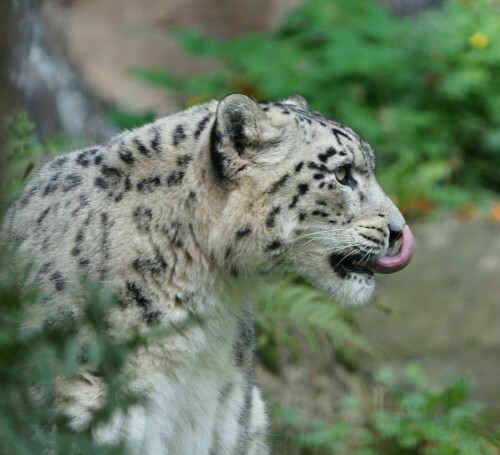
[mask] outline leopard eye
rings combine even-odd
[[[354,187],[356,184],[356,182],[353,177],[351,173],[351,166],[349,165],[339,166],[334,172],[334,173],[339,183],[342,185]]]
[[[347,166],[342,166],[335,169],[334,173],[339,183],[345,185],[347,184],[347,180],[349,173]]]

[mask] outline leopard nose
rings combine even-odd
[[[389,246],[393,246],[402,236],[402,230],[397,230],[389,229]]]

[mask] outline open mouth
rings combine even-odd
[[[347,256],[345,255],[332,253],[329,258],[330,264],[334,271],[336,273],[342,278],[346,278],[349,274],[354,273],[360,274],[373,275],[373,273],[370,267],[371,262],[366,261],[366,255],[351,255]]]
[[[374,272],[387,274],[396,272],[401,270],[407,266],[411,260],[414,252],[415,242],[413,235],[409,227],[405,225],[401,234],[401,241],[399,247],[393,254],[380,257],[375,260],[366,260],[366,255],[358,254],[359,255],[349,254],[331,254],[329,258],[330,265],[333,269],[342,279],[352,273],[372,275]]]

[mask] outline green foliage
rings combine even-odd
[[[42,297],[35,289],[20,291],[18,285],[28,270],[13,266],[12,256],[3,249],[0,267],[0,299],[2,310],[0,314],[0,406],[0,454],[11,455],[31,455],[37,453],[66,454],[70,453],[106,455],[123,453],[120,447],[98,447],[92,440],[92,430],[109,420],[112,412],[125,408],[138,399],[123,392],[120,374],[128,356],[142,342],[137,335],[125,341],[116,341],[106,335],[106,315],[116,301],[112,296],[90,285],[86,286],[86,299],[88,304],[81,318],[72,324],[62,321],[53,321],[36,330],[25,330],[22,325],[27,313]],[[94,416],[86,429],[78,434],[70,429],[68,419],[54,406],[56,380],[78,378],[78,371],[83,362],[86,370],[98,371],[107,386],[107,402]],[[77,339],[76,323],[86,331],[88,338],[83,361],[81,342]]]
[[[257,333],[256,345],[257,353],[266,366],[272,370],[279,370],[279,357],[277,351],[278,346],[285,346],[295,354],[300,352],[299,340],[309,347],[316,349],[324,345],[334,346],[339,357],[345,362],[352,364],[355,360],[355,354],[361,351],[369,351],[367,344],[356,332],[352,322],[349,318],[347,311],[343,309],[322,292],[316,289],[299,279],[281,281],[264,289],[257,297],[255,305],[255,318]]]
[[[496,455],[500,446],[500,414],[485,413],[480,407],[469,400],[469,384],[463,379],[456,379],[441,389],[436,390],[429,385],[418,366],[412,365],[404,370],[401,376],[397,376],[391,371],[387,369],[380,370],[376,377],[378,396],[383,397],[383,402],[376,409],[364,410],[354,398],[347,398],[342,405],[341,416],[333,426],[320,421],[305,421],[296,412],[277,407],[275,411],[276,421],[281,423],[281,430],[278,430],[278,443],[284,427],[288,438],[293,440],[303,450],[299,453],[327,454],[332,453],[348,453],[354,455],[473,455]],[[354,413],[366,415],[363,420],[347,418]]]
[[[27,330],[24,325],[27,315],[45,298],[36,288],[25,289],[20,286],[29,272],[29,266],[21,266],[14,253],[4,245],[0,245],[0,391],[0,455],[29,455],[41,453],[59,454],[106,455],[124,453],[120,447],[98,447],[92,440],[92,430],[109,420],[111,413],[127,407],[139,399],[124,392],[120,373],[124,367],[127,356],[144,342],[136,333],[125,340],[115,340],[107,335],[106,323],[108,311],[115,305],[115,297],[88,283],[84,284],[84,299],[87,303],[79,320],[66,321],[48,318],[40,329]],[[29,175],[37,167],[43,155],[50,154],[51,150],[68,140],[59,138],[43,146],[34,138],[34,127],[25,112],[21,112],[8,119],[4,133],[1,204],[2,208],[14,198]],[[68,419],[54,406],[56,380],[77,378],[82,365],[89,371],[98,371],[107,388],[107,402],[94,416],[86,429],[78,434],[70,429]],[[87,336],[84,346],[78,334],[77,326],[83,329]]]
[[[26,111],[22,110],[6,118],[1,125],[0,138],[0,167],[1,171],[0,190],[0,209],[12,201],[24,185],[32,173],[46,157],[57,154],[61,149],[78,146],[82,142],[77,138],[64,135],[51,136],[43,144],[37,140],[34,132],[35,128]]]
[[[227,41],[218,41],[192,31],[182,30],[176,32],[177,39],[194,55],[199,57],[216,56],[223,64],[216,73],[179,79],[160,71],[136,70],[136,74],[153,84],[182,91],[196,99],[218,97],[236,91],[263,99],[282,99],[293,93],[303,94],[314,109],[353,127],[377,147],[381,166],[380,178],[387,189],[409,211],[411,200],[428,199],[453,205],[457,198],[447,199],[448,191],[438,192],[443,185],[454,188],[453,194],[462,193],[460,200],[470,201],[479,188],[500,191],[500,5],[494,0],[447,0],[442,8],[409,20],[393,17],[376,0],[306,0],[286,18],[277,29],[269,33],[249,35]]]
[[[25,111],[20,111],[7,119],[4,124],[1,136],[2,142],[2,147],[0,156],[1,162],[2,176],[0,183],[1,202],[5,204],[11,201],[20,190],[35,167],[38,159],[45,151],[44,147],[35,139],[33,132],[34,126],[28,117]]]
[[[129,113],[117,108],[112,108],[108,113],[108,117],[111,122],[115,125],[121,129],[132,129],[154,120],[154,116],[152,113],[136,114]]]

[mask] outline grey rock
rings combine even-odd
[[[415,256],[408,268],[394,275],[379,277],[378,304],[358,311],[355,315],[363,335],[375,349],[375,357],[366,360],[366,368],[373,369],[381,365],[401,366],[411,362],[419,362],[431,380],[441,385],[454,376],[466,376],[472,383],[474,397],[489,403],[493,400],[500,404],[500,225],[483,221],[458,220],[453,218],[419,223],[413,229],[417,243]]]

